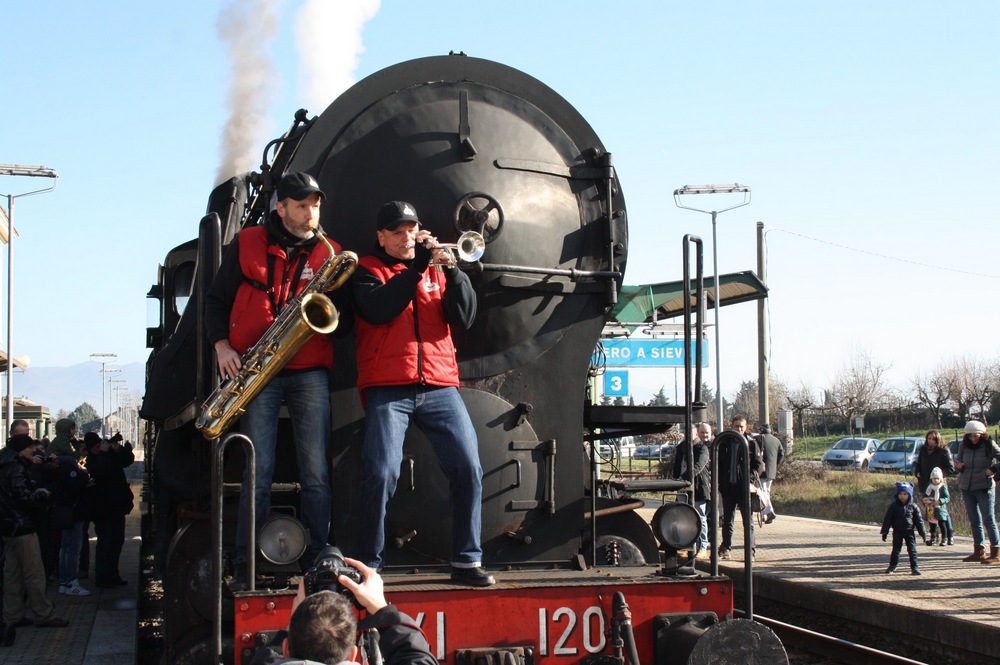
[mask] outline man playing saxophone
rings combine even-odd
[[[321,203],[326,197],[311,174],[290,172],[277,183],[277,203],[264,224],[243,229],[227,249],[206,299],[207,333],[216,353],[219,373],[223,380],[239,374],[242,356],[261,338],[285,306],[310,282],[329,256],[329,249],[317,236]],[[333,345],[329,335],[317,334],[311,337],[248,405],[240,420],[240,431],[252,440],[256,451],[255,492],[256,525],[249,525],[246,491],[242,494],[237,529],[237,579],[245,575],[248,528],[258,528],[267,519],[271,503],[270,492],[275,463],[279,411],[283,401],[290,412],[299,469],[301,517],[311,536],[304,560],[311,562],[327,542],[330,524],[331,498],[327,457],[330,433],[329,373],[333,362]],[[346,288],[328,294],[343,312]],[[331,241],[334,251],[340,253],[340,246]]]

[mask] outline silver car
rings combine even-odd
[[[869,438],[851,437],[840,440],[824,454],[821,459],[824,467],[839,470],[855,470],[866,471],[880,444],[879,440]]]
[[[876,452],[869,466],[869,472],[895,473],[908,476],[915,475],[914,468],[918,452],[924,441],[923,437],[893,437],[885,440]]]

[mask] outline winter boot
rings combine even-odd
[[[980,562],[988,565],[993,564],[1000,564],[1000,547],[995,546],[991,546],[989,556],[986,557]]]
[[[975,545],[973,554],[969,556],[962,559],[963,562],[974,562],[983,560],[984,551],[984,547],[981,545]]]

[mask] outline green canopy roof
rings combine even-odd
[[[616,306],[612,311],[613,318],[624,326],[641,324],[654,320],[661,320],[683,315],[683,280],[635,286],[623,286]],[[741,272],[719,275],[719,286],[721,295],[720,306],[724,306],[751,301],[767,297],[767,288],[752,271]],[[714,308],[715,298],[714,277],[708,276],[703,280],[708,309]],[[695,290],[695,280],[691,281],[692,301]],[[692,307],[697,306],[693,301]]]

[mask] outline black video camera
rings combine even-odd
[[[313,565],[305,574],[303,578],[306,596],[320,591],[327,590],[346,595],[352,595],[337,579],[341,574],[358,584],[362,584],[364,580],[361,571],[346,563],[340,549],[333,546],[327,546],[317,556]]]

